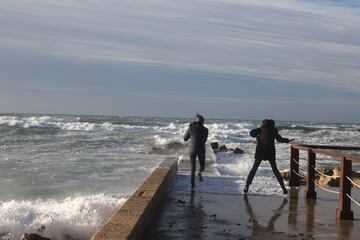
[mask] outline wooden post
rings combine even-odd
[[[317,198],[317,194],[315,190],[315,173],[316,161],[316,157],[315,153],[311,150],[308,150],[308,160],[307,171],[308,175],[307,186],[307,190],[305,191],[305,195],[307,199],[315,199]]]
[[[337,210],[337,219],[342,220],[353,220],[353,213],[351,210],[351,200],[347,195],[351,196],[351,182],[346,178],[349,177],[351,178],[352,168],[352,162],[344,157],[341,159],[340,176],[340,184],[339,203],[339,207]]]
[[[298,162],[299,160],[299,149],[297,149],[292,146],[291,147],[290,167],[290,177],[289,186],[294,187],[296,187],[300,185],[299,182],[299,177],[293,172],[299,173],[299,167],[298,163],[295,162],[296,161]]]

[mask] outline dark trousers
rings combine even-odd
[[[275,176],[282,188],[283,190],[285,187],[284,182],[279,171],[277,167],[276,162],[275,160],[270,160],[269,162],[271,166],[273,172]],[[253,179],[260,164],[262,160],[263,159],[255,159],[253,166],[247,178],[246,184],[249,185],[251,185]]]
[[[203,150],[191,151],[189,153],[191,164],[191,185],[194,186],[195,182],[196,161],[196,157],[198,157],[200,165],[200,172],[204,171],[205,167],[205,149],[201,149]]]

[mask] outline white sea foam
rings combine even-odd
[[[59,240],[63,239],[66,234],[76,239],[89,239],[99,226],[110,217],[115,210],[125,202],[126,199],[102,194],[92,195],[68,197],[64,199],[37,200],[35,201],[24,201],[14,200],[6,202],[0,202],[0,233],[11,233],[11,239],[19,239],[21,235],[26,232],[31,233],[39,233],[39,229],[44,228],[40,235],[54,238]]]
[[[233,195],[241,194],[246,182],[246,176],[209,176],[204,173],[204,181],[195,183],[195,192],[218,194],[235,194]],[[278,183],[276,179],[272,177],[263,177],[261,176],[254,179],[253,183],[250,187],[249,194],[264,195],[282,195],[282,190]],[[180,191],[190,191],[190,176],[186,174],[177,174],[174,186],[175,190]]]
[[[53,129],[59,129],[69,131],[116,131],[121,130],[125,132],[128,131],[138,131],[155,130],[157,127],[147,126],[137,126],[122,124],[124,125],[119,124],[119,125],[107,122],[101,123],[82,122],[76,121],[69,121],[62,118],[50,117],[51,116],[29,117],[5,116],[0,116],[0,125],[15,126],[21,128],[30,128]]]
[[[157,145],[164,145],[169,143],[182,141],[183,135],[190,124],[175,121],[152,119],[136,119],[132,122],[127,118],[87,117],[15,115],[11,116],[0,116],[0,129],[10,126],[25,128],[57,129],[74,132],[67,134],[56,135],[38,134],[33,142],[31,138],[23,142],[23,136],[6,135],[0,154],[0,168],[9,171],[9,161],[17,169],[24,169],[24,163],[31,163],[33,168],[36,162],[49,163],[36,165],[41,173],[46,173],[50,163],[55,169],[60,162],[67,169],[73,169],[74,163],[91,163],[90,159],[104,159],[104,161],[96,161],[96,166],[88,165],[81,169],[82,173],[97,181],[111,180],[116,176],[126,176],[119,187],[130,193],[139,181],[139,172],[146,174],[160,161],[156,155],[148,155],[147,150]],[[67,182],[73,196],[65,199],[56,199],[32,201],[19,201],[25,197],[19,189],[15,189],[12,193],[14,200],[0,203],[0,233],[9,232],[17,234],[13,239],[18,239],[20,233],[36,231],[43,224],[46,228],[43,235],[61,239],[62,234],[67,233],[75,238],[88,239],[95,230],[124,200],[117,196],[100,195],[74,196],[83,189],[77,189],[77,183],[88,182],[88,178],[76,178],[76,182]],[[245,154],[219,153],[214,155],[208,145],[205,178],[204,183],[196,184],[197,191],[230,194],[240,194],[253,163],[256,144],[256,140],[249,136],[249,131],[257,126],[258,122],[244,121],[218,121],[205,123],[209,130],[208,143],[215,141],[232,148],[239,147],[244,150]],[[285,123],[279,129],[283,137],[295,138],[301,143],[352,145],[360,140],[360,125],[349,125],[302,123]],[[250,193],[266,195],[283,193],[272,172],[269,164],[265,160],[261,165],[250,188]],[[289,144],[276,144],[278,170],[289,169]],[[1,189],[10,189],[20,183],[29,180],[27,174],[12,172],[13,178],[9,178],[4,175],[0,176]],[[186,191],[190,190],[189,168],[175,185]],[[112,181],[105,191],[118,189],[118,181]],[[21,186],[29,192],[40,190],[35,185]],[[329,164],[329,159],[323,159],[319,156],[319,164]],[[49,183],[60,179],[52,174]],[[71,178],[78,174],[71,171],[66,176]],[[180,159],[189,159],[186,150]],[[104,148],[113,142],[115,147]],[[83,135],[82,131],[90,132]],[[76,155],[75,161],[71,158]]]
[[[155,144],[158,145],[164,145],[175,142],[181,142],[182,140],[181,136],[177,135],[175,135],[172,137],[162,137],[158,135],[156,135],[154,136]]]

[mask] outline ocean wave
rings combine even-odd
[[[155,126],[127,125],[126,124],[122,125],[114,124],[109,122],[97,123],[86,122],[80,121],[69,121],[68,119],[46,116],[27,117],[7,116],[0,116],[0,125],[27,129],[31,128],[48,129],[57,129],[69,131],[125,131],[123,132],[132,131],[140,131],[153,130],[157,128]]]
[[[182,137],[181,136],[167,137],[163,137],[159,135],[155,135],[154,137],[155,143],[155,145],[166,145],[172,143],[177,143],[182,141]]]
[[[39,233],[44,236],[60,240],[64,239],[64,236],[68,235],[75,239],[89,239],[92,235],[113,213],[116,209],[124,203],[126,199],[102,194],[69,197],[60,200],[58,199],[27,201],[14,200],[6,202],[0,202],[0,233],[8,233],[11,240],[19,239],[23,233]]]

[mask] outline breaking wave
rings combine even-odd
[[[74,239],[90,239],[94,233],[113,213],[116,209],[124,203],[126,199],[102,194],[92,195],[68,197],[64,199],[56,199],[28,201],[14,200],[6,202],[0,202],[0,233],[6,234],[3,238],[11,240],[20,239],[22,233],[39,233],[43,236],[56,239],[61,240],[69,236]]]

